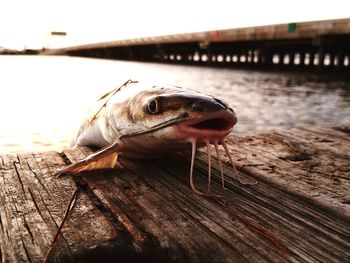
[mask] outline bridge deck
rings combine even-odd
[[[68,47],[60,49],[44,50],[41,54],[65,55],[112,59],[185,64],[193,65],[269,69],[285,69],[310,70],[336,72],[348,74],[350,67],[350,18],[345,19],[305,22],[245,28],[219,30],[202,32],[119,40]]]
[[[340,19],[317,21],[303,22],[271,25],[240,28],[227,29],[188,33],[159,36],[144,37],[103,42],[70,47],[63,49],[66,51],[102,48],[139,45],[150,45],[176,43],[191,42],[203,42],[203,44],[211,42],[218,42],[227,41],[231,42],[246,41],[253,41],[291,39],[313,39],[319,36],[326,35],[333,35],[350,34],[350,18]]]
[[[242,176],[256,180],[257,185],[245,186],[228,176],[234,174],[225,155],[224,171],[227,176],[226,190],[221,189],[218,162],[213,162],[213,192],[221,194],[222,198],[200,196],[191,191],[188,181],[189,154],[178,154],[168,159],[152,161],[138,161],[122,160],[123,169],[92,173],[74,177],[66,176],[56,179],[52,174],[69,163],[84,157],[91,152],[88,148],[80,148],[59,153],[55,152],[8,154],[0,155],[0,262],[37,262],[42,260],[48,250],[66,211],[75,189],[79,189],[76,201],[48,258],[50,262],[106,261],[112,258],[122,261],[133,260],[145,262],[147,260],[167,262],[345,262],[350,260],[350,135],[349,127],[333,128],[304,128],[276,131],[243,137],[229,137],[230,148]],[[196,186],[202,189],[206,188],[207,172],[206,155],[201,151],[195,165]]]

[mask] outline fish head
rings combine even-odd
[[[183,88],[172,86],[154,86],[137,93],[128,100],[127,104],[124,108],[128,119],[126,126],[120,138],[121,142],[126,150],[124,156],[146,158],[149,153],[155,158],[165,154],[187,149],[191,146],[189,142],[195,140],[198,147],[204,146],[207,142],[213,143],[222,141],[232,130],[237,121],[236,113],[224,102],[218,98]]]

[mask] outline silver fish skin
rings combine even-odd
[[[123,86],[112,95],[108,94],[98,102],[103,106],[98,106],[99,110],[97,114],[95,109],[82,123],[73,144],[79,146],[93,146],[99,148],[107,147],[113,144],[118,146],[119,155],[129,158],[145,159],[156,158],[176,152],[191,148],[191,141],[196,140],[196,147],[202,147],[208,143],[220,142],[230,133],[237,120],[235,112],[224,102],[217,98],[184,88],[167,85],[154,85],[132,82]],[[107,102],[105,97],[109,98]]]

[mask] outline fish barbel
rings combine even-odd
[[[83,122],[71,146],[94,146],[102,149],[77,163],[67,166],[56,174],[60,175],[64,173],[73,174],[80,173],[84,171],[109,168],[114,168],[117,164],[117,156],[135,159],[148,159],[157,158],[187,149],[192,149],[192,154],[190,176],[190,186],[197,194],[205,194],[196,189],[193,183],[193,167],[197,148],[207,146],[209,170],[208,191],[210,190],[211,163],[210,154],[210,144],[214,145],[219,161],[223,188],[224,180],[221,161],[218,146],[222,145],[232,164],[235,169],[229,150],[225,142],[225,138],[232,130],[237,121],[236,113],[224,102],[218,98],[175,86],[153,86],[129,80],[119,87],[101,97],[97,108]]]

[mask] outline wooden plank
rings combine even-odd
[[[254,174],[258,177],[274,183],[286,190],[290,190],[329,208],[336,210],[339,213],[350,217],[350,211],[349,207],[350,199],[350,140],[349,131],[345,128],[328,129],[324,128],[294,129],[259,134],[242,138],[238,138],[234,141],[230,139],[231,151],[241,168],[243,166],[243,171]]]
[[[177,155],[169,159],[143,162],[137,161],[123,160],[124,171],[106,174],[102,173],[83,177],[87,185],[104,206],[116,215],[133,236],[134,240],[139,246],[144,255],[150,250],[156,251],[157,255],[164,260],[169,260],[170,255],[177,261],[206,262],[230,262],[233,258],[242,261],[262,262],[267,261],[296,262],[342,261],[349,257],[349,237],[350,229],[348,217],[349,207],[341,202],[333,204],[334,200],[342,200],[331,195],[338,186],[344,196],[348,193],[343,185],[348,183],[346,179],[326,192],[321,192],[322,199],[310,198],[309,191],[320,192],[317,183],[324,187],[323,178],[310,185],[301,180],[289,180],[294,171],[308,175],[308,171],[295,165],[303,161],[309,161],[322,155],[324,151],[314,151],[314,156],[306,155],[308,149],[315,148],[318,142],[314,137],[311,144],[301,143],[304,130],[306,135],[321,133],[319,137],[322,145],[327,132],[336,133],[335,129],[318,131],[298,129],[290,132],[294,137],[277,132],[241,138],[229,138],[236,143],[233,148],[239,150],[239,157],[249,155],[254,156],[254,162],[245,164],[240,160],[243,176],[254,176],[259,183],[255,186],[244,186],[234,180],[229,181],[223,199],[202,197],[194,194],[189,188],[188,180],[189,162],[189,155]],[[207,167],[205,154],[201,154],[196,163],[197,185],[205,190]],[[71,151],[66,154],[74,162],[85,155]],[[346,166],[349,155],[343,163],[337,159],[337,155],[330,155],[340,167]],[[215,192],[223,194],[220,185],[220,180],[216,179],[214,186]],[[214,178],[219,178],[218,163],[214,162]],[[279,173],[271,178],[271,169],[265,169],[269,165],[274,165],[273,171]],[[227,175],[233,174],[233,169],[226,165],[224,170]],[[346,140],[347,135],[342,133],[337,136],[338,140]],[[254,165],[261,161],[261,165]]]
[[[63,229],[50,260],[54,262],[106,260],[114,259],[124,261],[221,262],[345,262],[350,260],[349,155],[349,127],[339,127],[332,129],[303,128],[271,132],[243,137],[229,137],[230,150],[240,169],[241,176],[255,179],[259,184],[249,186],[240,184],[233,175],[235,170],[229,165],[227,156],[222,152],[227,191],[221,188],[218,162],[213,155],[213,192],[220,194],[221,198],[199,196],[190,190],[188,178],[190,160],[188,153],[177,154],[166,159],[150,161],[137,161],[121,159],[123,169],[93,172],[74,177],[66,176],[56,179],[52,174],[66,164],[80,160],[92,152],[87,148],[66,149],[62,155],[54,152],[0,155],[0,209],[0,262],[40,261],[47,251],[62,219],[72,193],[77,186],[80,190],[78,200]],[[207,186],[207,158],[205,151],[201,149],[195,164],[195,185],[204,191]]]
[[[0,190],[0,262],[38,262],[42,260],[48,249],[58,228],[76,185],[71,178],[57,179],[52,174],[65,164],[61,156],[53,151],[45,153],[29,153],[14,155],[0,155]],[[103,250],[104,243],[119,238],[122,232],[118,233],[118,229],[108,221],[105,217],[95,206],[85,193],[80,192],[77,202],[67,221],[50,260],[54,262],[71,262],[77,259],[92,258]],[[118,243],[118,249],[123,247],[120,241],[111,243]],[[96,239],[100,242],[97,248]]]

